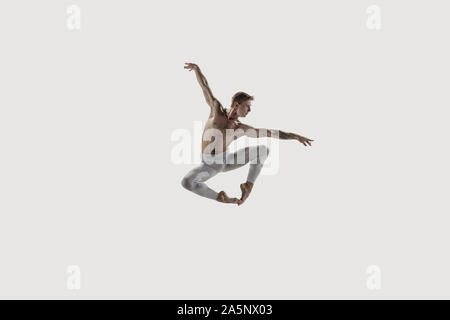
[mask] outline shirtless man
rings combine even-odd
[[[185,63],[185,69],[195,72],[198,81],[201,87],[207,103],[210,107],[210,114],[204,128],[202,140],[202,163],[197,167],[191,170],[182,180],[182,186],[187,189],[201,196],[225,203],[231,203],[241,205],[248,197],[268,155],[269,149],[263,145],[243,148],[233,153],[227,151],[228,145],[241,136],[246,136],[254,138],[261,137],[271,137],[284,140],[291,139],[297,140],[306,146],[311,146],[312,140],[297,134],[276,130],[258,129],[240,122],[237,118],[246,116],[251,110],[251,101],[255,98],[243,92],[236,93],[232,98],[232,105],[227,111],[218,100],[214,97],[207,81],[197,65],[192,63]],[[242,167],[242,166],[252,161],[246,182],[240,185],[242,194],[240,199],[228,197],[224,190],[218,193],[207,186],[204,182],[219,173]]]

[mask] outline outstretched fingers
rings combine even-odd
[[[308,145],[311,146],[311,142],[314,141],[314,140],[303,137],[302,136],[299,140],[303,145],[308,146]]]
[[[192,63],[185,63],[185,64],[184,68],[190,70],[188,71],[192,71],[194,69],[196,65]]]

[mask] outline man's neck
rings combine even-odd
[[[231,109],[230,110],[230,111],[227,116],[228,116],[228,119],[231,120],[237,120],[238,118],[235,112]]]

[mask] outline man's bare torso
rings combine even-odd
[[[239,137],[239,131],[234,131],[238,129],[240,122],[236,119],[228,119],[226,111],[221,105],[210,111],[210,115],[205,125],[202,137],[202,152],[210,154],[217,154],[226,151],[227,147],[235,140]],[[220,141],[216,142],[215,140],[218,135],[220,130],[222,145],[222,150],[220,147]]]

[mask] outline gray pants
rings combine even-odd
[[[269,149],[263,145],[241,148],[235,152],[230,152],[226,151],[222,153],[214,155],[202,153],[202,162],[200,165],[193,169],[183,178],[181,183],[183,187],[201,196],[215,200],[217,199],[218,193],[207,186],[205,181],[211,178],[221,172],[225,172],[242,167],[251,161],[248,174],[247,181],[254,183],[260,172],[269,153]]]

